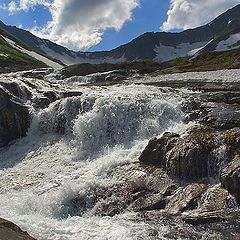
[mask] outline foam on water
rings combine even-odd
[[[126,219],[123,214],[113,218],[107,217],[99,217],[86,214],[80,217],[69,214],[72,210],[69,202],[77,196],[87,196],[90,205],[92,192],[99,187],[107,186],[119,181],[121,171],[116,170],[137,160],[150,138],[160,134],[164,131],[170,129],[179,132],[185,127],[182,121],[183,116],[180,107],[183,97],[181,92],[168,89],[160,89],[155,87],[130,85],[86,90],[82,97],[74,97],[57,101],[35,115],[27,137],[18,141],[13,145],[0,151],[0,178],[1,184],[0,193],[0,200],[3,206],[0,210],[0,216],[14,221],[38,239],[140,239],[152,239],[149,234],[150,225],[143,223],[135,223]],[[159,226],[157,230],[165,231],[165,227]]]

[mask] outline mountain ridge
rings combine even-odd
[[[83,63],[99,64],[100,63],[119,63],[127,61],[146,60],[151,60],[161,62],[166,62],[181,57],[190,57],[208,52],[209,51],[215,51],[218,45],[224,40],[226,40],[231,37],[234,32],[240,33],[240,20],[237,24],[236,28],[226,34],[223,39],[222,33],[228,28],[231,27],[231,23],[240,17],[240,4],[239,4],[223,13],[209,23],[199,27],[176,33],[166,32],[147,32],[127,43],[109,51],[85,52],[75,52],[48,40],[39,38],[28,31],[12,26],[8,26],[0,21],[0,26],[9,32],[23,43],[35,51],[49,58],[57,60],[67,65]]]

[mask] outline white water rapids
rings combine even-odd
[[[151,236],[152,226],[142,222],[136,222],[128,220],[128,213],[121,214],[114,217],[104,217],[94,216],[89,210],[83,216],[69,216],[69,203],[75,196],[82,195],[90,197],[93,190],[100,186],[107,186],[119,181],[119,170],[131,163],[137,161],[140,154],[152,137],[158,135],[167,130],[178,132],[182,131],[186,126],[182,123],[183,115],[181,111],[181,104],[183,100],[184,92],[141,85],[129,85],[127,86],[114,86],[91,89],[85,88],[81,97],[72,97],[57,101],[45,109],[35,113],[27,137],[18,141],[5,149],[0,150],[0,200],[1,204],[0,216],[14,222],[37,239],[56,240],[118,239],[156,239]],[[160,236],[169,229],[161,225],[156,227]]]

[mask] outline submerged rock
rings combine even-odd
[[[25,136],[30,125],[30,114],[28,108],[23,105],[19,102],[11,95],[0,88],[0,147],[6,146],[9,142],[18,138]]]
[[[0,219],[0,239],[3,240],[34,240],[28,233],[21,230],[18,226],[11,222],[4,219]]]
[[[216,135],[214,129],[206,127],[200,126],[195,126],[188,131],[185,135],[181,137],[177,134],[173,133],[164,133],[162,137],[158,139],[151,140],[139,158],[140,162],[148,164],[156,164],[163,168],[167,173],[180,179],[187,180],[198,180],[202,178],[214,177],[218,172],[217,166],[215,166],[214,161],[215,161],[213,151],[217,148]]]

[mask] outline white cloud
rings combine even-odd
[[[162,24],[161,30],[168,31],[172,29],[186,29],[196,27],[208,23],[223,12],[232,7],[240,3],[240,0],[171,0],[171,4],[170,8],[168,12],[168,16],[167,21]]]
[[[8,4],[8,8],[7,6],[9,13],[10,11],[10,15],[11,14],[17,11],[18,10],[18,6],[17,6],[16,2],[12,1]]]
[[[34,27],[31,31],[35,34],[41,37],[46,38],[75,50],[86,49],[100,42],[104,31],[110,28],[117,30],[121,29],[125,22],[131,20],[132,14],[132,10],[139,5],[139,0],[20,0],[19,4],[17,9],[27,11],[31,8],[33,8],[37,5],[42,5],[48,8],[52,18],[47,25],[42,28]]]

